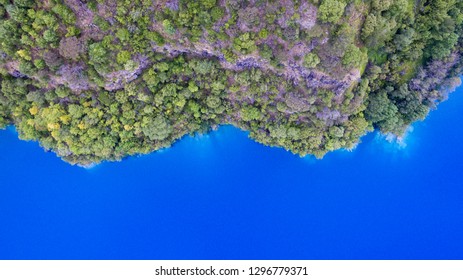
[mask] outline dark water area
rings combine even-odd
[[[354,151],[339,151],[328,154],[323,160],[297,157],[282,149],[266,147],[247,138],[247,133],[227,125],[207,135],[185,138],[169,148],[149,155],[129,158],[120,162],[102,164],[90,169],[69,165],[50,153],[43,152],[38,143],[19,141],[13,128],[0,132],[0,259],[463,259],[463,127],[462,123],[463,93],[461,87],[423,122],[415,124],[403,143],[391,143],[375,132],[362,138],[362,142]]]

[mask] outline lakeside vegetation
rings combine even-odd
[[[423,119],[458,83],[462,68],[463,0],[374,0],[370,1],[350,0],[275,1],[201,0],[140,0],[122,1],[110,0],[64,1],[0,0],[0,128],[13,123],[22,139],[39,141],[46,150],[52,150],[69,163],[86,165],[104,160],[118,160],[128,155],[147,153],[168,146],[184,135],[207,131],[215,125],[231,124],[249,131],[251,138],[266,145],[279,146],[302,156],[309,154],[321,157],[331,150],[354,147],[362,135],[375,128],[384,133],[402,134],[412,122]]]

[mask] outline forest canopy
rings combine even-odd
[[[186,134],[201,133],[222,124],[230,124],[250,132],[250,137],[263,144],[282,147],[296,154],[320,157],[331,150],[354,147],[362,135],[374,129],[400,136],[412,122],[421,120],[459,84],[458,76],[462,73],[463,0],[238,0],[62,0],[37,1],[29,0],[0,0],[0,128],[15,125],[21,139],[38,141],[47,150],[53,151],[69,163],[86,165],[107,160],[118,160],[129,155],[148,153],[170,145]]]

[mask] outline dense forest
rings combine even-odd
[[[364,134],[374,129],[400,136],[413,121],[421,120],[460,83],[458,76],[462,73],[463,31],[463,0],[142,0],[0,0],[0,127],[15,125],[21,139],[39,141],[42,146],[73,164],[87,165],[105,160],[118,160],[128,155],[147,153],[168,146],[186,134],[202,133],[221,124],[230,124],[250,132],[250,137],[263,144],[282,147],[296,154],[321,157],[329,151],[342,148],[353,148]]]

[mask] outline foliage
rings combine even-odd
[[[304,56],[304,66],[308,68],[314,68],[320,63],[320,59],[317,55],[313,53],[309,53]]]
[[[327,22],[334,23],[338,22],[342,15],[343,15],[346,5],[347,4],[342,1],[336,0],[323,0],[320,6],[318,11],[319,13],[319,19],[324,22]]]
[[[343,64],[351,67],[355,67],[357,68],[361,66],[363,61],[366,59],[366,55],[356,46],[355,45],[351,45],[347,47],[347,48],[344,55],[343,54],[342,62]]]
[[[401,134],[414,121],[424,119],[430,110],[446,97],[447,90],[456,84],[454,77],[462,72],[463,2],[454,0],[409,1],[405,0],[377,0],[365,1],[331,0],[311,1],[308,6],[302,1],[239,1],[235,0],[161,1],[155,5],[148,0],[116,1],[42,1],[19,0],[0,2],[0,128],[13,123],[22,139],[39,141],[46,150],[52,150],[69,163],[85,165],[106,160],[118,160],[128,155],[146,153],[169,146],[183,135],[206,131],[215,125],[231,124],[250,132],[250,137],[263,144],[282,147],[302,156],[310,154],[319,157],[332,150],[354,147],[361,136],[374,127],[385,133]]]

